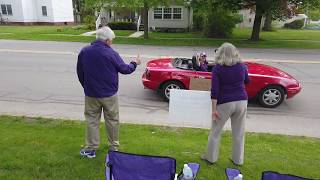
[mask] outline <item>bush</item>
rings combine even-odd
[[[314,11],[310,11],[310,13],[308,15],[311,20],[316,21],[320,20],[320,10],[312,10]]]
[[[304,25],[304,20],[302,19],[298,19],[300,20],[294,20],[293,22],[284,24],[284,28],[295,29],[301,29]]]
[[[94,16],[88,15],[84,17],[84,21],[86,28],[87,29],[91,30],[95,30],[96,28],[95,23]]]
[[[132,22],[111,22],[109,23],[108,24],[108,25],[111,29],[116,30],[136,30],[137,26],[136,23]]]
[[[207,21],[205,24],[205,30],[204,32],[205,36],[209,37],[224,38],[230,37],[232,33],[233,29],[238,22],[240,21],[239,17],[234,16],[233,14],[225,10],[215,9],[214,10],[209,13],[211,14],[208,14]]]
[[[203,21],[204,22],[202,14],[194,14],[193,19],[193,30],[202,30],[204,27]]]

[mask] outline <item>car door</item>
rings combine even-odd
[[[181,81],[184,85],[186,89],[189,89],[190,81],[190,79],[195,78],[199,77],[198,76],[196,71],[194,70],[188,70],[180,69],[174,72],[172,72],[171,77],[173,80],[177,80]]]

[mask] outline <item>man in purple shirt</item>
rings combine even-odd
[[[99,137],[99,127],[102,111],[104,115],[105,123],[110,150],[118,150],[119,142],[119,109],[117,93],[118,89],[118,79],[119,81],[118,73],[125,74],[130,74],[134,72],[137,66],[141,64],[140,57],[128,64],[125,63],[116,51],[111,48],[112,41],[115,37],[114,32],[108,27],[99,28],[96,33],[97,40],[82,49],[78,56],[77,71],[78,78],[84,90],[85,96],[85,110],[84,114],[87,122],[86,139],[86,146],[79,151],[81,155],[91,158],[95,157],[95,151],[98,147],[100,142]]]

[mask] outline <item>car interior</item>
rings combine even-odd
[[[172,64],[175,68],[180,69],[187,70],[200,71],[200,68],[195,58],[196,57],[192,57],[192,59],[184,58],[175,58],[172,63]],[[208,66],[208,72],[211,72],[214,65],[215,64],[209,63]]]

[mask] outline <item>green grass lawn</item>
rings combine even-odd
[[[107,152],[106,140],[103,126],[101,126],[102,140],[102,144],[98,151],[96,159],[90,159],[84,158],[79,155],[79,150],[84,141],[85,129],[85,123],[78,121],[68,121],[34,118],[4,116],[0,116],[0,134],[1,138],[0,145],[1,150],[0,159],[0,179],[104,179],[104,159]],[[120,137],[121,141],[121,151],[141,154],[171,156],[177,159],[177,172],[187,162],[197,162],[201,164],[198,179],[211,180],[211,179],[224,180],[226,179],[224,172],[226,167],[235,167],[228,159],[230,155],[231,147],[231,143],[230,132],[224,132],[222,136],[220,160],[215,165],[209,165],[199,160],[199,157],[205,148],[208,134],[208,130],[185,128],[173,128],[153,126],[122,124]],[[247,133],[246,138],[245,164],[239,168],[244,175],[244,179],[249,179],[256,180],[261,178],[261,172],[267,170],[277,171],[283,173],[289,173],[306,177],[320,179],[320,140],[313,138],[286,136],[252,133]]]
[[[1,33],[11,33],[17,36],[17,40],[18,39],[24,36],[28,36],[30,35],[35,36],[36,40],[38,40],[37,35],[49,35],[47,34],[54,35],[79,35],[86,32],[90,31],[92,31],[79,26],[71,27],[73,26],[0,26],[0,39],[2,37]],[[133,33],[135,32],[131,30],[115,30],[116,35],[119,36],[128,36]],[[43,40],[46,40],[46,36],[42,36]],[[79,40],[83,37],[78,37]],[[68,39],[65,40],[68,41]]]
[[[265,41],[270,40],[287,40],[292,41],[297,40],[316,41],[320,41],[320,31],[314,30],[300,30],[280,29],[276,29],[275,31],[267,32],[261,31],[261,35],[260,38]],[[201,38],[206,39],[202,33],[203,32],[195,32],[175,33],[153,32],[151,32],[150,35],[151,38],[172,38],[174,39],[179,38],[183,39],[188,38]],[[251,29],[249,28],[245,28],[241,29],[239,28],[235,28],[231,37],[230,40],[248,40],[251,35]]]
[[[152,32],[150,34],[150,39],[136,38],[130,38],[126,37],[135,32],[130,30],[116,30],[115,32],[118,37],[115,39],[114,43],[119,44],[153,45],[168,46],[212,46],[216,47],[225,42],[230,42],[239,47],[252,48],[290,48],[313,49],[320,49],[320,31],[314,30],[299,30],[277,29],[271,32],[261,32],[261,42],[254,42],[248,41],[251,33],[251,29],[243,29],[235,28],[232,37],[228,39],[205,38],[201,32],[172,33]],[[0,39],[9,39],[32,40],[60,41],[77,42],[90,42],[94,40],[94,36],[88,37],[78,36],[88,30],[81,28],[76,28],[69,26],[0,26]]]

